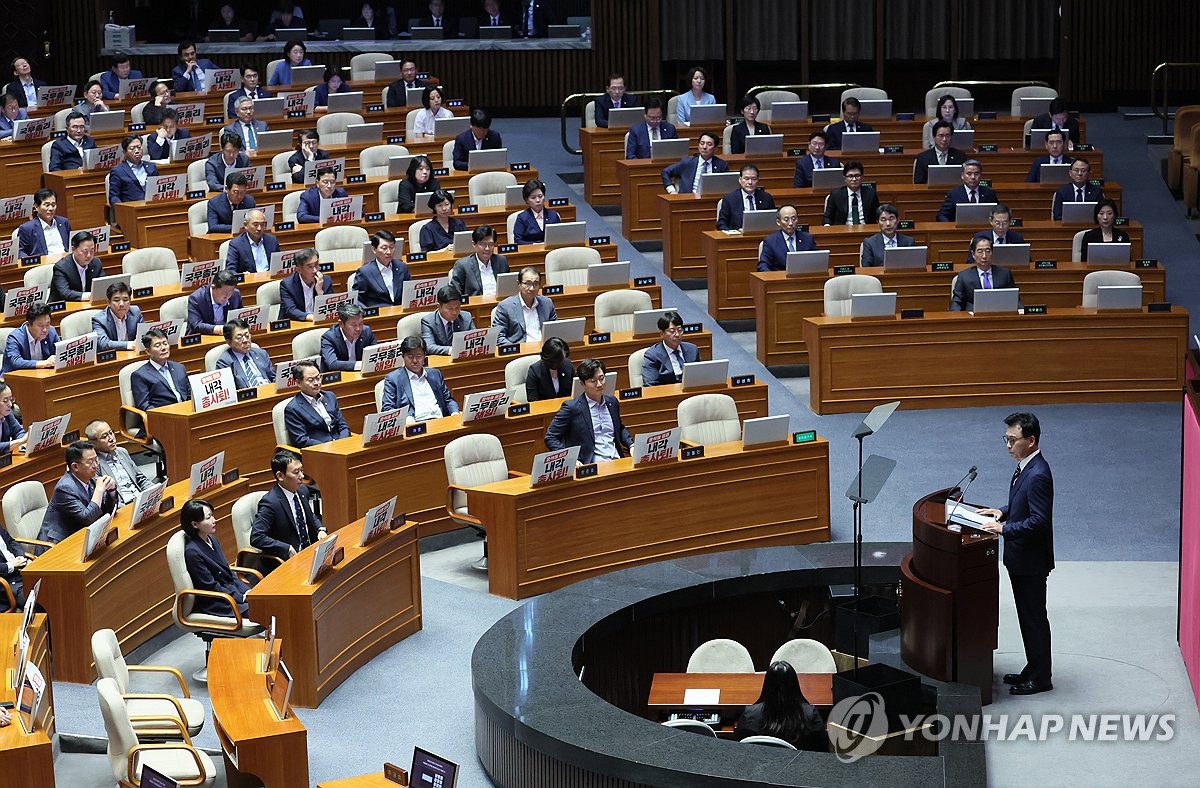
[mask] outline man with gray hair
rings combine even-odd
[[[356,302],[345,302],[337,306],[338,322],[324,333],[321,338],[321,368],[323,372],[361,370],[363,353],[366,347],[376,344],[376,340],[370,328],[364,324],[364,309]]]
[[[132,503],[140,492],[151,486],[152,482],[138,468],[127,450],[118,446],[115,433],[108,423],[102,420],[93,420],[85,426],[84,432],[88,440],[94,444],[102,475],[111,477],[115,481],[119,507]]]
[[[943,222],[954,222],[957,218],[957,203],[994,203],[998,202],[996,194],[990,187],[980,184],[982,173],[982,165],[978,160],[969,159],[962,164],[962,186],[954,188],[947,193],[936,220]]]

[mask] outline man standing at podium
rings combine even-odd
[[[1004,564],[1008,570],[1027,660],[1021,673],[1004,675],[1003,681],[1010,686],[1010,695],[1029,695],[1051,690],[1051,634],[1046,607],[1047,577],[1054,567],[1052,526],[1053,484],[1051,471],[1040,449],[1040,423],[1033,413],[1017,412],[1007,417],[1004,439],[1010,456],[1018,463],[1010,484],[1008,504],[1000,509],[980,509],[981,513],[998,521],[987,528],[1004,536]]]

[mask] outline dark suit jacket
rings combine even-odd
[[[625,159],[647,159],[651,157],[650,135],[648,126],[644,120],[630,127],[627,135],[626,150]],[[659,139],[674,139],[678,137],[676,128],[664,119],[659,126]]]
[[[1055,192],[1052,204],[1052,219],[1061,220],[1063,211],[1062,206],[1063,202],[1076,202],[1076,187],[1074,183],[1069,182],[1059,187]],[[1105,197],[1101,187],[1089,183],[1084,185],[1084,202],[1097,202]]]
[[[745,151],[745,142],[748,135],[746,122],[743,120],[732,127],[730,135],[730,152],[733,154],[743,154]],[[755,136],[767,134],[771,133],[769,125],[755,121]]]
[[[83,164],[82,157],[73,143],[66,137],[55,139],[50,149],[49,172],[81,168]],[[85,136],[82,141],[82,146],[84,150],[97,148],[94,140],[89,136]]]
[[[27,120],[29,116],[25,109],[19,109],[16,118],[10,119],[2,113],[0,113],[0,140],[11,137],[15,129],[15,121],[20,120]]]
[[[546,37],[548,30],[548,25],[554,22],[554,16],[544,3],[539,0],[535,0],[531,15],[528,2],[523,0],[520,5],[521,21],[519,31],[521,35],[529,35],[530,23],[530,18],[532,14],[532,37]]]
[[[115,99],[119,90],[121,78],[110,69],[102,74],[99,79],[102,89],[102,95],[104,99]],[[144,78],[141,71],[131,69],[127,78],[131,80]]]
[[[525,341],[526,334],[520,293],[502,300],[494,309],[492,325],[499,327],[498,344],[518,344]],[[541,323],[558,319],[553,303],[548,297],[538,294],[535,298],[535,307]]]
[[[1026,242],[1022,234],[1010,228],[1003,237],[1006,244],[1023,244]],[[989,227],[988,229],[977,231],[972,238],[981,237],[988,238],[995,246],[998,242],[993,229]],[[968,250],[966,257],[966,262],[971,265],[974,265],[974,257],[972,252]]]
[[[476,255],[473,253],[456,261],[450,275],[450,284],[457,289],[460,294],[470,296],[482,295],[483,291]],[[502,255],[494,253],[490,259],[490,264],[495,276],[510,271],[506,258]]]
[[[527,208],[519,213],[514,223],[513,243],[522,244],[543,243],[545,236],[544,228],[539,226],[531,210]],[[543,219],[544,225],[548,225],[561,222],[561,218],[558,212],[548,208],[543,208]]]
[[[302,193],[299,203],[297,214],[297,221],[304,223],[316,223],[320,221],[321,201],[321,196],[317,186],[310,186]],[[348,195],[344,188],[336,187],[331,195],[331,199],[348,197]]]
[[[739,187],[725,196],[722,200],[716,226],[720,230],[738,230],[742,228],[745,209],[745,192]],[[760,187],[756,187],[754,194],[754,202],[756,210],[774,209],[776,206],[772,195]]]
[[[251,387],[241,361],[236,358],[232,350],[227,348],[219,357],[216,363],[216,369],[230,367],[232,370],[236,389],[242,389]],[[259,372],[267,381],[274,382],[276,378],[276,371],[266,351],[256,345],[252,345],[248,356]]]
[[[102,264],[100,258],[94,256],[85,269],[85,279],[81,281],[75,261],[72,255],[68,255],[54,264],[49,294],[50,301],[77,301],[90,299],[91,282],[98,276],[103,276]]]
[[[431,193],[440,188],[440,184],[436,177],[431,176],[424,185],[419,185],[406,177],[400,181],[398,191],[397,212],[405,214],[414,212],[417,195],[426,192]]]
[[[117,498],[115,491],[106,493],[100,505],[94,503],[76,478],[68,471],[56,483],[37,538],[41,540],[57,543],[74,533],[92,524],[105,514],[110,514],[116,510]]]
[[[969,202],[967,189],[965,185],[955,187],[948,192],[939,211],[937,221],[956,222],[957,204]],[[993,203],[998,202],[996,192],[989,187],[981,185],[977,189],[977,202],[982,203]]]
[[[825,130],[827,137],[827,150],[840,150],[842,146],[842,136],[848,129],[844,120],[840,119],[829,124]],[[870,125],[859,120],[855,125],[855,132],[869,132],[875,130]]]
[[[551,371],[542,360],[538,360],[528,368],[525,385],[527,401],[531,402],[540,400],[560,398],[570,396],[575,375],[574,367],[569,360],[565,360],[562,366],[554,373],[558,380],[558,388],[556,392],[551,379]]]
[[[342,335],[340,323],[336,323],[323,333],[320,344],[321,368],[323,372],[336,371],[353,371],[356,362],[362,359],[363,352],[366,347],[376,344],[375,338],[369,326],[364,326],[361,334],[354,344],[352,355]]]
[[[882,233],[877,233],[864,240],[860,266],[867,267],[879,267],[884,265],[884,238]],[[911,237],[898,232],[895,237],[897,247],[909,247],[914,245]]]
[[[545,434],[544,441],[549,450],[559,450],[572,446],[580,446],[578,460],[583,463],[595,461],[595,439],[586,394],[582,393],[563,403]],[[623,424],[616,399],[606,394],[603,400],[608,409],[613,426],[615,444],[619,456],[628,456],[634,439]]]
[[[475,149],[475,138],[470,128],[455,137],[452,156],[454,170],[468,170],[469,151]],[[490,128],[482,141],[481,149],[486,150],[499,149],[504,147],[501,136],[497,131]]]
[[[145,199],[145,188],[137,179],[128,161],[123,161],[110,171],[108,201],[111,206],[121,202]],[[147,177],[153,177],[159,174],[157,166],[150,162],[143,159],[143,164]]]
[[[248,604],[242,600],[250,587],[233,573],[216,536],[211,536],[211,548],[204,540],[189,536],[184,541],[184,560],[194,588],[229,594],[244,616],[248,611]],[[193,603],[193,613],[230,617],[235,614],[227,602],[199,595]]]
[[[609,111],[614,108],[613,99],[606,94],[596,99],[594,105],[595,114],[595,121],[597,126],[605,128],[609,127]],[[638,106],[638,102],[635,96],[626,93],[623,94],[619,103],[619,108],[629,108]]]
[[[28,108],[28,101],[24,89],[18,80],[14,79],[4,87],[4,93],[10,93],[17,97],[19,107]],[[33,78],[33,84],[35,89],[46,86],[48,83],[39,79]]]
[[[97,348],[99,352],[114,349],[134,349],[136,345],[136,327],[144,318],[139,307],[132,304],[124,318],[129,346],[124,348],[116,339],[116,318],[108,308],[93,316],[91,320],[92,329],[98,336]]]
[[[806,153],[797,159],[794,171],[793,188],[806,188],[813,186],[813,172],[815,168],[815,162],[812,156]],[[823,169],[840,168],[841,164],[837,159],[824,155],[823,160],[824,165]]]
[[[1039,452],[1026,466],[1010,489],[1008,504],[1001,508],[1003,525],[1003,561],[1011,574],[1020,575],[1046,576],[1054,569],[1052,514],[1054,492],[1052,474],[1043,454]]]
[[[398,79],[389,85],[386,97],[387,108],[405,107],[407,102],[406,91],[407,86],[403,79]],[[428,83],[424,80],[416,79],[410,87],[416,87],[425,88]]]
[[[782,230],[768,235],[763,241],[762,251],[756,269],[760,271],[779,271],[786,270],[786,260],[788,249]],[[809,251],[817,249],[812,236],[807,232],[797,230],[795,234],[796,238],[796,251]]]
[[[355,273],[354,287],[358,302],[365,307],[388,306],[399,305],[402,301],[403,283],[412,278],[407,265],[398,258],[394,258],[390,266],[391,271],[394,297],[389,298],[388,291],[377,262],[373,260],[363,264]]]
[[[692,193],[697,171],[700,166],[700,156],[696,155],[686,157],[662,170],[662,178],[664,189],[672,185],[672,180],[677,180],[677,193]],[[722,159],[715,155],[710,159],[709,173],[724,173],[729,171],[729,164]]]
[[[389,373],[385,378],[383,396],[383,410],[406,409],[408,417],[414,417],[415,411],[408,370],[402,367]],[[453,397],[440,371],[432,368],[426,368],[424,373],[441,410],[443,417],[459,412],[459,407]]]
[[[250,144],[241,120],[236,120],[221,129],[219,135],[216,135],[218,140],[220,136],[229,133],[235,134],[241,138],[245,149],[250,149]],[[255,134],[255,140],[257,144],[257,134],[262,132],[268,130],[268,124],[262,120],[254,119],[252,124]]]
[[[231,93],[226,104],[226,117],[232,118],[236,116],[236,104],[242,98],[248,96],[253,99],[264,98],[270,98],[274,96],[272,92],[260,86],[255,89],[253,93],[248,92],[245,87],[241,87],[237,90]]]
[[[658,342],[648,348],[643,356],[642,369],[643,385],[647,386],[671,384],[681,382],[682,376],[676,376],[666,348],[662,342]],[[680,344],[679,348],[682,352],[685,364],[699,361],[700,357],[697,345],[685,341]]]
[[[958,274],[950,305],[950,311],[972,311],[974,302],[974,291],[983,286],[978,267],[973,266]],[[1015,281],[1008,270],[993,264],[990,269],[992,284],[992,289],[1000,289],[1016,287]]]
[[[225,180],[227,168],[221,152],[217,152],[208,158],[205,165],[205,178],[209,191],[220,192],[225,190]],[[234,169],[242,169],[251,166],[250,158],[243,152],[239,152],[232,167]]]
[[[1077,144],[1082,142],[1079,123],[1077,118],[1072,115],[1068,115],[1065,126],[1070,142]],[[1054,123],[1049,113],[1043,113],[1035,118],[1030,128],[1033,129],[1053,129]]]
[[[1086,232],[1083,236],[1081,242],[1081,260],[1085,263],[1088,259],[1088,244],[1104,244],[1102,231],[1098,226]],[[1112,230],[1112,243],[1126,243],[1130,242],[1130,236],[1126,231],[1115,226]]]
[[[442,250],[453,245],[455,233],[466,231],[468,228],[463,220],[456,216],[450,216],[445,230],[440,223],[435,219],[422,226],[419,233],[419,243],[422,252],[431,252]]]
[[[31,359],[29,337],[24,324],[11,331],[7,339],[4,350],[3,372],[20,369],[36,369],[36,362]],[[41,341],[42,357],[46,359],[53,357],[55,344],[61,339],[52,325],[46,338]]]
[[[25,435],[26,431],[21,423],[13,412],[11,412],[0,421],[0,454],[7,454],[11,452],[10,442],[15,439],[19,439]],[[0,529],[6,533],[8,529]]]
[[[331,391],[321,391],[320,397],[331,418],[332,428],[328,427],[324,420],[302,394],[296,394],[285,408],[285,425],[293,446],[302,448],[350,436],[350,430],[338,407],[336,397]]]
[[[441,25],[444,39],[453,39],[458,37],[458,19],[443,14],[441,18]],[[419,19],[416,26],[421,27],[434,27],[433,17],[427,14]]]
[[[147,137],[146,149],[148,158],[152,160],[167,160],[170,156],[170,140],[165,140],[160,144],[157,132],[152,132]],[[174,135],[174,139],[179,140],[190,138],[191,134],[186,128],[178,127]]]
[[[913,184],[928,183],[928,167],[938,165],[937,152],[933,147],[922,152],[915,157],[914,165]],[[946,152],[946,165],[962,165],[967,159],[966,154],[951,146]]]
[[[18,254],[23,257],[45,255],[48,253],[40,219],[36,217],[18,226]],[[57,215],[52,219],[61,236],[63,248],[69,251],[70,247],[71,223],[65,218]]]
[[[132,373],[131,384],[135,406],[140,409],[147,410],[176,403],[175,397],[170,388],[159,372],[155,370],[148,361]],[[166,365],[180,395],[184,401],[189,401],[192,393],[185,368],[179,363],[168,359]]]
[[[850,200],[848,187],[843,186],[832,191],[826,198],[823,219],[823,224],[834,226],[846,224],[850,216]],[[868,225],[876,222],[879,202],[875,189],[864,185],[860,189],[862,219],[864,224]]]
[[[291,172],[291,182],[297,184],[304,184],[304,165],[307,160],[303,152],[297,151],[290,156],[287,163],[289,172]],[[314,155],[314,161],[321,161],[330,159],[327,151],[318,148],[317,152]],[[302,169],[292,172],[292,168],[298,164]]]
[[[239,273],[254,273],[257,269],[251,242],[249,236],[243,232],[232,239],[228,248],[225,267],[229,270]],[[281,250],[276,236],[265,232],[262,237],[262,245],[269,265],[271,255]]]
[[[292,548],[299,552],[302,548],[294,511],[284,491],[276,484],[260,499],[251,530],[250,544],[268,554],[285,559]],[[305,517],[309,545],[317,540],[321,524],[311,508],[308,488],[302,485],[297,492]]]
[[[211,334],[217,325],[224,325],[224,318],[219,324],[215,319],[210,286],[205,286],[197,289],[188,297],[188,317],[186,329],[187,334],[198,333]],[[243,307],[243,301],[239,290],[235,288],[234,292],[224,306],[224,316],[226,320],[230,312]]]
[[[421,335],[426,345],[426,352],[430,355],[449,355],[451,351],[452,335],[458,332],[473,330],[475,325],[470,312],[463,310],[453,322],[451,332],[447,332],[446,325],[439,311],[435,310],[422,318],[421,325]]]
[[[286,319],[302,321],[306,320],[309,313],[306,304],[303,283],[298,273],[294,272],[280,282],[279,292],[281,305],[280,310],[280,319]],[[332,292],[332,278],[326,274],[322,276],[321,290],[323,295]]]
[[[172,69],[171,74],[174,90],[178,92],[194,92],[197,88],[192,78],[193,75],[185,75],[186,66],[183,63],[179,63]],[[218,66],[210,60],[203,58],[197,58],[196,62],[196,67],[203,71],[218,70]]]
[[[256,203],[253,197],[249,194],[244,195],[240,204],[236,207],[232,205],[227,193],[221,192],[211,197],[207,202],[207,220],[209,233],[231,233],[233,213],[236,210],[251,209],[256,207]]]
[[[1034,160],[1027,174],[1026,182],[1040,182],[1041,178],[1041,167],[1045,164],[1050,164],[1051,158],[1049,155],[1043,155]],[[1065,164],[1073,164],[1074,158],[1064,153],[1060,163]]]

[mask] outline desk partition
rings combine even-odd
[[[18,718],[15,708],[11,710],[12,719],[9,725],[0,729],[0,775],[14,781],[12,785],[54,786],[54,753],[57,735],[53,699],[53,681],[56,677],[52,665],[50,650],[50,629],[46,614],[35,614],[30,623],[28,660],[36,665],[46,680],[46,686],[33,733],[27,734]],[[14,670],[18,668],[12,646],[23,619],[22,613],[0,613],[0,700],[15,704],[20,692],[10,687],[7,678],[10,669]]]

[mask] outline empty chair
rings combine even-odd
[[[1010,113],[1014,117],[1021,117],[1021,98],[1054,98],[1058,96],[1058,92],[1054,89],[1047,86],[1023,86],[1015,88],[1012,92]]]
[[[181,320],[186,321],[187,317],[187,302],[188,296],[180,296],[166,300],[160,308],[160,320]]]
[[[839,105],[851,96],[861,101],[866,100],[887,100],[889,96],[886,90],[872,87],[857,86],[843,90],[839,101]]]
[[[184,785],[214,785],[218,770],[210,757],[194,747],[186,730],[182,732],[181,742],[146,744],[139,742],[125,701],[115,681],[110,678],[101,678],[97,684],[98,700],[107,735],[107,756],[114,779],[118,781],[140,781],[142,767],[147,766]]]
[[[345,112],[334,112],[319,117],[317,121],[317,131],[323,144],[330,145],[341,145],[346,143],[347,138],[346,127],[352,124],[363,124],[363,117],[357,113]]]
[[[60,324],[59,331],[61,339],[71,339],[91,332],[91,318],[100,313],[102,309],[84,309],[64,316]]]
[[[397,320],[397,338],[401,340],[409,336],[415,336],[420,337],[422,332],[421,324],[422,318],[429,313],[423,312],[417,312],[405,315]]]
[[[1097,304],[1098,288],[1102,286],[1135,286],[1141,284],[1141,278],[1136,274],[1128,271],[1114,270],[1099,270],[1088,273],[1084,278],[1083,285],[1082,306],[1086,308],[1095,308]]]
[[[386,215],[390,215],[398,213],[398,191],[401,180],[391,180],[379,186],[378,191],[378,202],[380,211]]]
[[[508,186],[517,184],[517,179],[511,172],[503,171],[482,172],[471,177],[468,182],[468,201],[481,207],[504,206],[506,201],[506,190]]]
[[[535,363],[540,360],[540,356],[535,353],[518,357],[506,364],[504,372],[505,382],[505,388],[517,402],[527,402],[526,380],[529,368]]]
[[[375,77],[376,63],[383,61],[390,61],[394,59],[394,55],[372,52],[355,54],[350,61],[351,71],[350,81],[373,81]]]
[[[466,490],[471,487],[487,484],[522,474],[510,473],[500,439],[489,433],[467,434],[446,444],[444,458],[448,483],[447,513],[455,523],[472,528],[484,538],[484,549],[482,558],[474,564],[475,568],[487,569],[487,554],[486,533],[482,521],[468,511]]]
[[[364,227],[353,225],[336,225],[322,229],[316,233],[314,244],[321,262],[346,263],[358,263],[362,261],[364,244],[369,241],[369,234]]]
[[[600,253],[595,249],[588,247],[564,247],[550,250],[546,255],[545,268],[546,272],[545,283],[549,285],[561,285],[568,286],[585,285],[587,281],[587,269],[589,265],[602,263]]]
[[[928,117],[936,116],[938,99],[946,95],[951,95],[957,100],[968,98],[972,98],[970,91],[964,88],[955,86],[934,87],[925,94],[925,115]]]
[[[28,555],[37,555],[52,546],[52,543],[37,539],[48,503],[45,486],[42,482],[34,480],[27,480],[14,483],[4,491],[0,505],[2,509],[5,526],[12,537],[24,547]]]
[[[360,154],[359,161],[359,167],[360,173],[369,177],[384,177],[388,175],[389,162],[390,158],[409,155],[408,149],[402,145],[390,144],[380,144],[364,148]]]
[[[33,267],[27,270],[23,276],[23,283],[25,287],[50,287],[53,276],[53,263],[45,263]]]
[[[696,648],[689,659],[686,672],[691,673],[755,673],[752,657],[744,646],[735,640],[719,638],[707,641]]]
[[[647,348],[642,348],[629,355],[628,367],[629,386],[632,388],[641,388],[644,384],[644,380],[642,374],[642,364]]]
[[[1185,166],[1190,160],[1192,152],[1192,131],[1200,122],[1200,105],[1189,105],[1178,108],[1174,120],[1172,145],[1168,152],[1166,172],[1167,185],[1173,194],[1180,194],[1182,187],[1182,182]]]
[[[677,407],[677,421],[681,429],[680,440],[699,445],[710,445],[740,440],[741,422],[735,401],[727,394],[708,393],[691,396],[681,401]]]
[[[698,720],[682,718],[681,719],[669,720],[662,722],[662,725],[708,737],[716,738],[716,732],[707,724]]]
[[[190,236],[203,235],[208,234],[207,210],[208,206],[207,201],[203,200],[192,204],[188,206],[187,215]]]
[[[147,247],[131,250],[122,260],[122,273],[131,274],[131,286],[135,289],[142,287],[176,284],[180,281],[180,268],[174,251],[167,247]]]
[[[779,748],[784,749],[797,750],[795,746],[788,742],[776,737],[767,735],[754,735],[742,739],[741,742],[747,744],[753,744]]]
[[[321,337],[327,329],[323,327],[306,330],[293,337],[291,346],[292,354],[292,359],[298,359],[320,357],[320,345]]]
[[[856,293],[879,293],[883,292],[880,280],[874,276],[857,274],[845,275],[827,280],[824,286],[824,314],[829,317],[849,315],[852,301],[851,296]]]
[[[771,658],[771,662],[783,661],[789,663],[797,673],[837,673],[836,663],[830,649],[819,641],[805,638],[796,638],[786,642],[779,647]]]
[[[128,665],[121,651],[115,632],[106,628],[95,631],[91,639],[91,648],[98,676],[112,679],[125,700],[131,718],[146,717],[158,718],[153,721],[137,719],[132,721],[135,732],[140,736],[176,738],[179,732],[173,725],[165,725],[160,721],[167,718],[182,719],[190,736],[196,736],[204,726],[205,708],[201,702],[192,698],[181,674],[173,667],[153,665]],[[181,697],[166,695],[130,697],[130,672],[164,674],[175,678],[179,685]],[[182,718],[177,715],[180,710],[184,713]]]
[[[205,171],[206,159],[200,158],[189,163],[186,170],[187,189],[190,191],[202,191],[207,192],[208,188]]]
[[[599,294],[594,302],[595,328],[601,332],[633,332],[634,312],[653,309],[652,297],[646,291],[634,289],[610,290]]]
[[[299,204],[302,191],[291,191],[283,196],[281,209],[283,222],[298,222],[297,216]]]

